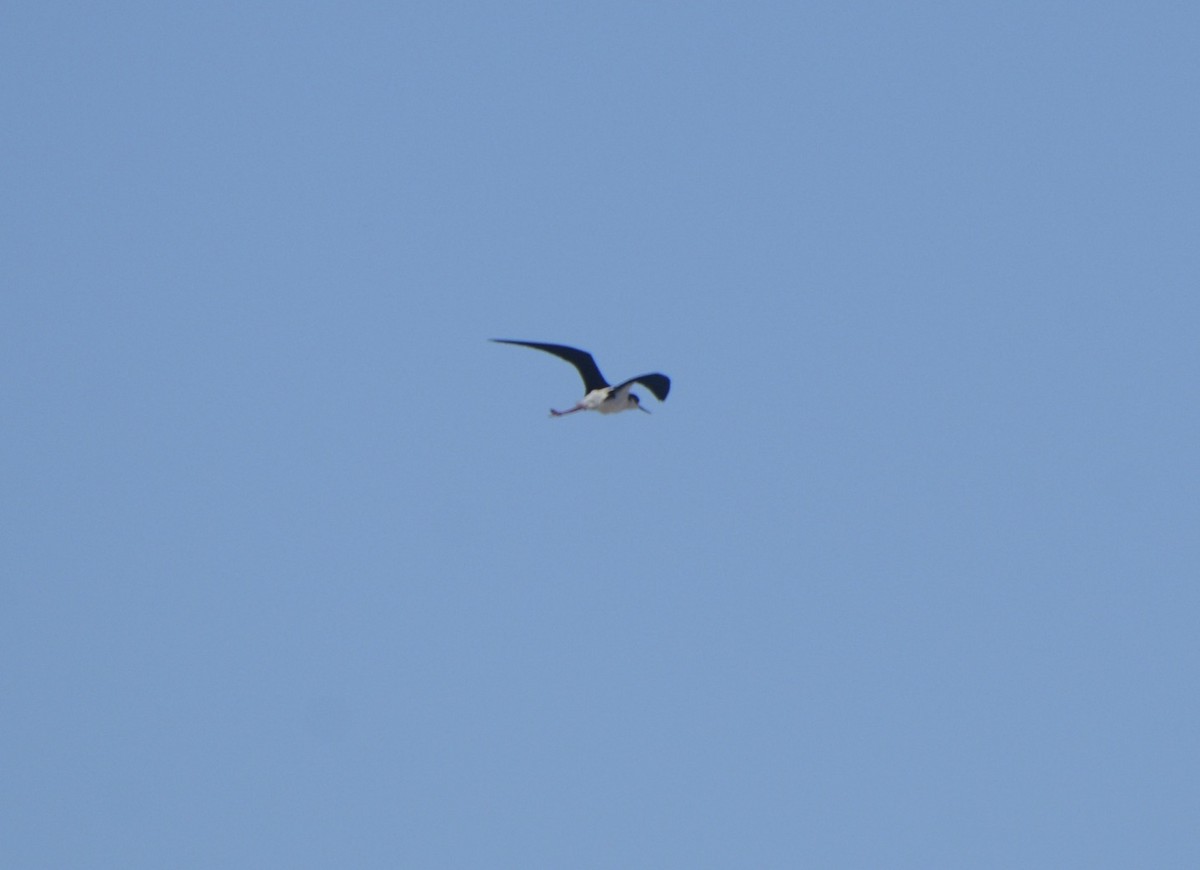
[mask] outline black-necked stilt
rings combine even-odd
[[[605,414],[615,413],[634,408],[651,413],[640,404],[639,396],[631,392],[632,384],[640,383],[647,387],[660,401],[664,401],[670,389],[670,378],[660,373],[645,374],[630,379],[615,386],[610,386],[602,375],[591,354],[582,350],[562,345],[514,340],[491,339],[496,342],[529,347],[553,354],[571,363],[579,371],[584,383],[585,397],[573,407],[565,411],[550,410],[553,417],[586,410],[595,410]]]

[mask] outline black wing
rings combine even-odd
[[[647,387],[659,401],[665,401],[670,388],[670,380],[667,376],[660,373],[652,373],[638,376],[630,379],[614,387],[614,394],[632,383],[640,383]]]
[[[559,357],[571,363],[579,372],[583,380],[585,388],[585,394],[597,389],[606,388],[608,384],[602,375],[591,354],[582,350],[562,345],[513,340],[491,339],[495,342],[524,346],[544,351]],[[647,384],[656,395],[659,393]]]

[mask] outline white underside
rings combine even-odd
[[[626,386],[614,394],[611,388],[598,389],[588,393],[580,403],[585,409],[598,411],[603,414],[617,413],[636,407],[628,398],[630,387]]]

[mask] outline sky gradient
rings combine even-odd
[[[369,3],[16,3],[0,14],[0,105],[4,110],[0,261],[0,865],[7,867],[797,867],[1194,868],[1200,865],[1200,590],[1200,162],[1200,10],[1186,3]],[[563,343],[590,349],[611,381],[653,370],[672,376],[671,397],[645,414],[547,416],[581,397],[578,375],[565,362],[491,337]]]

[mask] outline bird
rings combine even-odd
[[[660,401],[666,400],[670,387],[670,379],[662,373],[652,373],[640,375],[613,386],[605,380],[591,354],[583,350],[563,345],[538,342],[504,339],[490,339],[494,342],[528,347],[550,353],[571,363],[578,371],[584,383],[585,395],[575,406],[563,411],[551,409],[551,416],[559,417],[580,411],[594,410],[604,414],[611,414],[635,408],[650,413],[648,409],[641,405],[639,396],[630,390],[636,382],[642,384]]]

